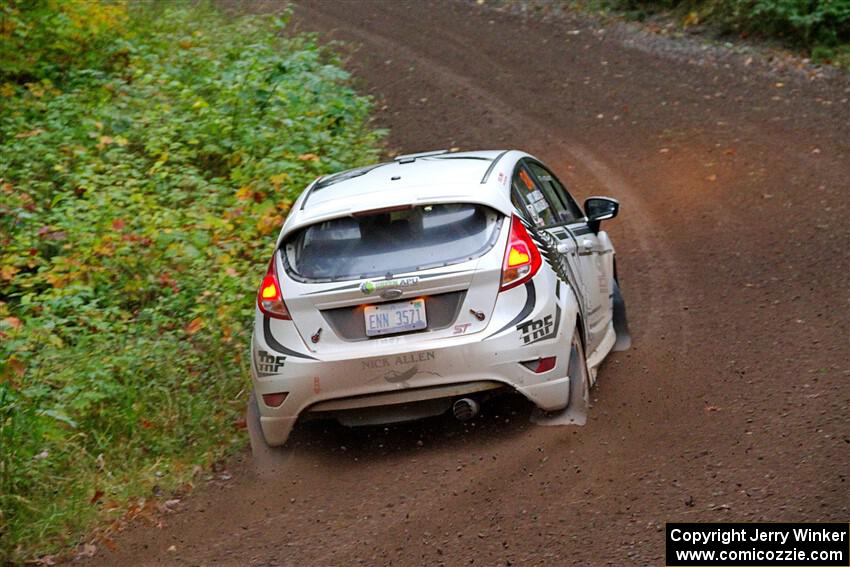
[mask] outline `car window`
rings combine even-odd
[[[557,217],[556,223],[568,223],[575,222],[583,218],[584,216],[581,210],[563,186],[553,174],[541,165],[530,161],[527,166],[535,178],[546,197],[552,204],[554,212]]]
[[[540,187],[530,174],[524,165],[520,165],[515,172],[512,184],[513,193],[519,196],[525,209],[531,218],[529,219],[534,224],[540,227],[558,223],[556,213],[552,210],[552,206],[542,192]]]
[[[495,211],[482,205],[455,203],[426,205],[401,209],[370,212],[320,222],[302,229],[287,240],[284,246],[287,271],[306,280],[343,280],[403,273],[468,261],[484,254],[493,246],[498,235],[497,227],[502,216]]]

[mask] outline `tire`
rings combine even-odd
[[[569,385],[569,397],[567,405],[563,410],[545,413],[538,410],[532,415],[532,421],[540,425],[582,425],[586,423],[589,404],[590,376],[585,355],[584,347],[577,321],[572,338],[569,345],[569,351],[570,355],[568,367]]]
[[[622,296],[618,282],[614,278],[613,287],[613,324],[616,336],[616,341],[612,349],[614,351],[624,351],[630,349],[632,340],[629,330],[625,302]]]
[[[570,359],[568,369],[568,376],[570,376],[570,397],[566,410],[574,422],[579,425],[585,425],[589,403],[589,392],[591,385],[591,377],[587,364],[585,352],[579,329],[575,328],[570,345]]]
[[[261,427],[260,416],[256,394],[252,389],[248,402],[246,413],[246,424],[248,430],[253,464],[257,472],[264,476],[280,472],[282,468],[287,462],[290,451],[283,447],[270,447],[266,442]]]

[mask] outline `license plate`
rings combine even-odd
[[[365,307],[366,336],[373,336],[425,329],[427,325],[425,309],[425,303],[422,298],[408,301],[370,306]]]

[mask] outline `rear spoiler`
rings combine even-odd
[[[449,153],[449,150],[445,149],[441,150],[437,150],[415,153],[397,156],[393,159],[400,164],[414,163],[417,158],[436,156],[444,154]]]

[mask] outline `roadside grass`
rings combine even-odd
[[[240,418],[247,400],[249,343],[255,288],[268,262],[272,240],[297,193],[317,175],[376,160],[383,134],[369,125],[370,99],[357,95],[337,58],[308,35],[281,36],[288,17],[226,17],[207,5],[190,2],[129,3],[82,0],[13,0],[0,8],[0,562],[21,562],[47,554],[66,552],[98,527],[140,512],[188,487],[198,472],[244,444],[246,436]],[[93,545],[111,545],[106,528]]]

